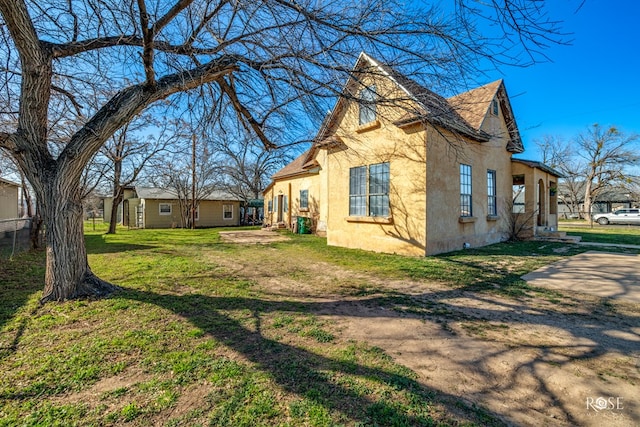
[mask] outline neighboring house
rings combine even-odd
[[[183,227],[180,202],[175,194],[164,189],[145,187],[126,188],[123,202],[119,208],[122,212],[119,216],[119,222],[126,226],[140,228],[170,228]],[[196,227],[237,226],[240,222],[240,201],[235,197],[227,193],[219,191],[214,191],[201,199],[196,211]],[[104,207],[104,220],[108,222],[111,214],[111,198],[105,198]]]
[[[0,220],[18,218],[19,214],[19,200],[18,198],[20,185],[10,181],[0,178]]]
[[[544,229],[557,229],[557,196],[554,190],[560,174],[537,162],[511,158],[524,150],[504,84],[501,80],[448,99],[443,98],[394,70],[362,53],[354,69],[355,76],[345,85],[345,93],[325,120],[311,148],[274,175],[272,182],[265,190],[265,223],[294,229],[299,216],[310,218],[312,231],[326,236],[329,245],[412,255],[428,255],[503,241],[509,236],[514,210],[530,236]],[[514,206],[514,194],[518,195],[518,205]]]

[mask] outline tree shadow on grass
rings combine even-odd
[[[85,241],[87,253],[92,254],[117,253],[140,250],[154,249],[157,246],[136,244],[117,242],[105,242],[102,235],[85,235]]]
[[[30,251],[18,255],[12,260],[0,260],[0,331],[3,331],[0,343],[0,360],[17,350],[18,344],[28,322],[31,312],[16,318],[16,313],[21,310],[34,293],[41,292],[44,275],[44,257],[42,251]],[[17,326],[11,327],[5,332],[5,326],[13,321],[17,322]]]
[[[237,297],[213,297],[200,294],[178,295],[166,295],[130,289],[125,289],[118,297],[154,304],[180,315],[211,337],[222,343],[268,374],[284,390],[326,408],[329,412],[338,413],[343,422],[368,425],[431,426],[443,421],[447,424],[460,421],[485,425],[505,425],[498,417],[478,408],[469,409],[468,404],[458,398],[438,392],[438,404],[446,403],[448,413],[435,415],[446,420],[434,420],[429,409],[434,402],[435,392],[426,388],[410,376],[380,368],[367,366],[348,360],[342,360],[321,355],[308,350],[265,337],[261,331],[260,322],[263,315],[272,312],[308,313],[319,309],[316,304],[274,301]],[[341,375],[355,375],[364,379],[373,379],[395,390],[404,390],[410,402],[422,410],[407,410],[404,404],[385,397],[374,398],[335,381],[331,372]],[[226,313],[230,310],[250,310],[257,326],[251,330]],[[450,413],[456,413],[456,419],[448,418]]]

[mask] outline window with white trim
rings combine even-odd
[[[487,170],[487,194],[488,198],[487,203],[487,215],[492,216],[497,216],[497,195],[496,174],[496,170]]]
[[[159,203],[159,215],[171,215],[172,213],[172,205],[169,203]]]
[[[300,200],[299,205],[300,209],[308,209],[308,190],[300,190]]]
[[[390,212],[389,203],[389,191],[390,185],[389,162],[356,167],[350,169],[349,196],[349,216],[355,216],[388,217]]]
[[[389,163],[384,163],[374,164],[369,166],[369,216],[373,216],[376,217],[381,216],[385,217],[389,215]]]
[[[223,204],[223,219],[225,220],[229,220],[233,219],[233,205],[231,204]]]
[[[470,165],[460,164],[460,217],[471,217],[473,213],[472,210],[472,170]]]
[[[350,168],[350,179],[349,202],[349,216],[366,216],[366,174],[367,170],[365,165],[358,167]]]
[[[376,89],[375,85],[365,87],[365,88],[361,90],[359,97],[359,124],[364,125],[372,122],[376,120]]]

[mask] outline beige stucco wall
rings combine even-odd
[[[465,243],[475,247],[499,242],[508,238],[511,223],[513,174],[528,174],[527,185],[532,185],[542,179],[547,190],[556,178],[542,171],[511,162],[511,153],[506,149],[510,137],[501,108],[496,115],[489,111],[480,128],[492,137],[487,142],[476,142],[428,124],[417,124],[399,127],[392,123],[406,114],[407,110],[396,106],[377,105],[377,121],[361,126],[358,122],[358,106],[356,102],[344,102],[335,108],[331,134],[343,143],[319,150],[317,157],[322,165],[318,173],[278,180],[265,192],[266,224],[277,223],[277,195],[288,196],[288,212],[283,215],[283,222],[289,226],[294,217],[300,214],[327,218],[327,244],[382,252],[424,256],[461,249]],[[390,171],[390,215],[386,217],[349,217],[349,194],[350,168],[388,162]],[[460,217],[460,164],[472,166],[472,217]],[[388,99],[407,98],[396,85],[383,79],[375,82],[377,91]],[[488,189],[487,174],[489,170],[496,171],[496,215],[488,215]],[[319,207],[318,213],[296,211],[299,189],[309,189],[310,209],[315,202]],[[543,203],[546,210],[542,219],[546,226],[557,226],[557,216],[553,209],[557,200],[549,196]],[[268,200],[274,201],[272,214],[267,211]],[[364,86],[374,83],[365,79]],[[321,196],[318,203],[315,192]],[[526,194],[534,194],[530,188]]]
[[[13,219],[18,217],[18,186],[7,183],[0,181],[0,219]]]
[[[312,218],[312,230],[322,235],[326,230],[326,206],[327,200],[320,176],[320,168],[316,168],[308,173],[276,181],[269,191],[264,194],[265,206],[265,223],[272,225],[283,222],[287,228],[293,228],[298,216]],[[308,190],[308,209],[300,208],[300,190]],[[325,165],[326,152],[319,152],[317,159],[321,165]],[[269,200],[272,202],[272,212],[268,211]],[[281,218],[278,218],[278,209],[282,209]]]
[[[144,199],[142,203],[144,207],[144,228],[171,228],[183,226],[181,218],[179,201],[175,200]],[[197,227],[235,226],[239,224],[239,211],[240,203],[236,201],[218,201],[204,200],[200,202],[199,211],[199,218],[196,222]],[[171,215],[161,215],[159,209],[160,203],[167,203],[172,205]],[[233,209],[233,217],[229,219],[223,219],[223,205],[232,205]]]
[[[512,189],[511,154],[506,150],[509,134],[501,111],[495,116],[488,114],[481,129],[492,136],[491,141],[478,143],[430,126],[416,125],[402,129],[392,124],[406,111],[396,107],[378,107],[378,121],[372,126],[364,129],[358,125],[358,109],[356,103],[351,103],[343,112],[336,134],[342,138],[346,146],[330,151],[327,169],[329,190],[329,219],[328,244],[378,251],[415,255],[428,255],[460,249],[467,243],[474,247],[498,242],[506,239]],[[348,218],[349,168],[368,164],[390,162],[391,187],[390,194],[391,217],[387,219],[377,218]],[[473,210],[472,218],[460,218],[460,163],[471,165],[472,175]],[[496,170],[497,216],[488,216],[487,170]],[[378,83],[377,88],[394,98],[394,86]]]
[[[512,189],[511,154],[506,149],[508,135],[505,123],[501,116],[488,115],[481,129],[493,136],[489,142],[475,142],[461,139],[449,133],[430,128],[427,146],[428,157],[427,170],[427,255],[462,249],[465,242],[474,247],[500,242],[507,237],[508,222],[505,218],[510,214],[510,204]],[[472,218],[460,218],[460,164],[471,165],[472,181]],[[497,216],[488,217],[488,195],[487,176],[488,170],[496,171]]]
[[[401,129],[391,123],[406,113],[402,109],[385,107],[379,104],[377,108],[377,121],[365,126],[359,126],[358,105],[352,101],[344,109],[335,133],[344,141],[344,145],[329,149],[326,169],[329,208],[327,238],[328,244],[375,251],[411,255],[424,255],[426,238],[425,193],[426,178],[425,173],[426,156],[425,145],[425,132],[420,128]],[[390,214],[389,218],[373,217],[349,217],[349,186],[350,168],[375,164],[389,161],[390,185]],[[375,89],[389,98],[398,98],[403,96],[395,86],[378,81]]]
[[[557,188],[558,178],[540,169],[530,167],[522,163],[514,162],[512,167],[513,169],[513,175],[524,175],[525,179],[525,210],[524,214],[520,215],[522,221],[526,221],[530,224],[525,228],[531,231],[522,237],[529,237],[536,234],[537,228],[557,230],[558,222],[557,194],[553,195],[551,193],[550,188]]]

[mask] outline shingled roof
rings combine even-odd
[[[312,147],[303,153],[291,162],[274,174],[271,178],[274,180],[297,175],[299,174],[308,173],[310,169],[318,166],[317,161],[313,157],[316,147]]]
[[[145,199],[172,200],[177,200],[178,198],[177,193],[171,190],[153,187],[135,187],[138,198]],[[209,193],[200,197],[200,200],[230,201],[239,201],[238,197],[226,192],[217,190],[214,190]]]
[[[490,139],[490,135],[470,125],[450,103],[445,98],[426,88],[403,74],[388,66],[368,57],[371,62],[382,70],[400,86],[407,94],[412,99],[417,102],[420,108],[415,114],[408,114],[400,120],[393,123],[400,126],[420,121],[426,121],[454,132],[463,135],[480,142],[485,142]]]
[[[503,80],[501,79],[496,81],[460,94],[450,98],[447,101],[460,115],[472,127],[479,130],[482,126],[484,121],[491,106],[491,102],[496,98],[499,102],[500,108],[509,132],[509,141],[507,145],[507,150],[513,153],[522,153],[524,149]]]
[[[417,110],[407,112],[404,117],[393,123],[398,126],[406,126],[414,123],[425,122],[438,126],[479,142],[486,142],[492,137],[480,129],[489,109],[491,101],[496,97],[500,100],[501,108],[508,127],[510,139],[506,148],[509,152],[522,153],[524,149],[503,81],[499,80],[447,99],[425,87],[391,67],[362,52],[354,68],[354,72],[368,65],[376,67],[382,74],[393,81],[404,91],[408,98],[417,104]],[[334,119],[349,100],[343,97],[339,99],[331,113],[325,120],[316,138],[316,143],[321,142],[331,134],[331,125],[335,123]],[[344,90],[348,90],[350,85],[348,81]]]
[[[418,107],[393,123],[397,126],[406,126],[414,123],[427,122],[479,142],[489,141],[492,137],[481,129],[490,107],[491,101],[498,97],[510,136],[506,149],[514,153],[522,153],[524,149],[511,108],[503,81],[499,80],[447,99],[423,86],[400,72],[362,52],[353,69],[355,73],[367,64],[378,68],[382,74],[394,81]],[[319,130],[312,147],[282,169],[272,176],[273,180],[305,173],[312,169],[315,152],[319,147],[335,144],[336,137],[332,135],[333,128],[340,113],[349,100],[342,96],[325,118]],[[351,80],[345,86],[343,91],[348,92]]]
[[[503,80],[498,80],[488,84],[468,91],[449,98],[448,101],[465,120],[468,123],[475,129],[480,129],[490,107],[491,101],[495,98],[499,88]]]

